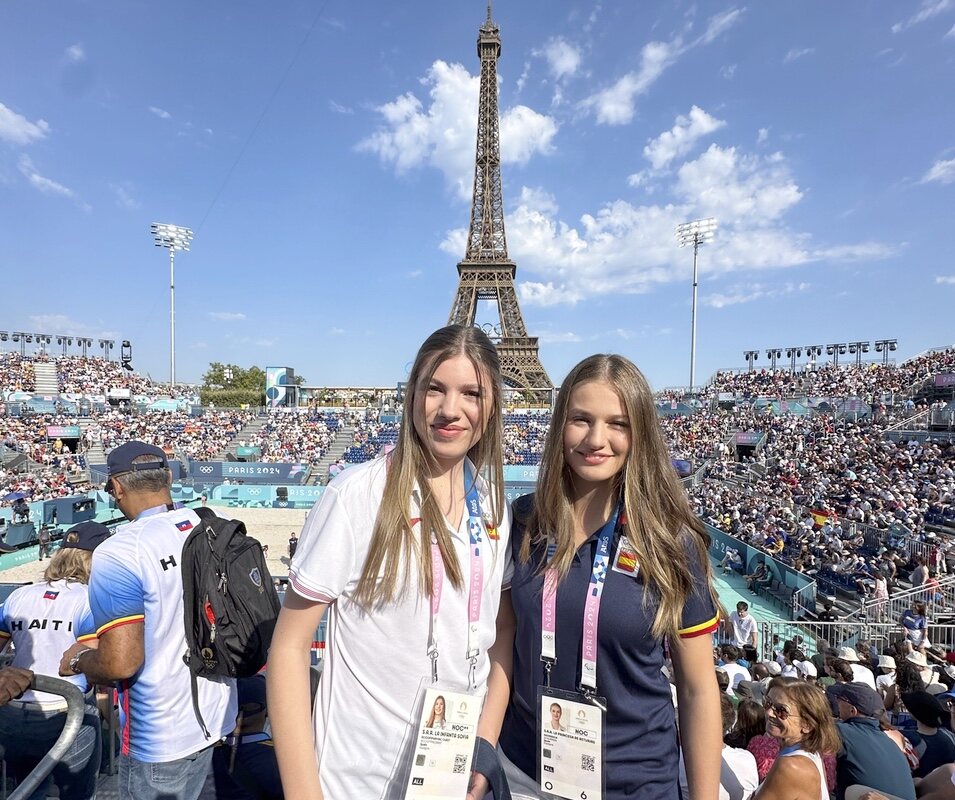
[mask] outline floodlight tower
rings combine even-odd
[[[771,369],[775,371],[778,359],[782,358],[782,350],[779,348],[771,348],[766,350],[766,356],[770,359],[771,363]]]
[[[897,350],[897,340],[893,339],[875,340],[875,351],[882,354],[882,361],[884,366],[888,365],[890,356],[889,353]]]
[[[856,366],[861,368],[862,357],[863,353],[868,353],[870,347],[869,342],[860,341],[848,343],[848,352],[855,355]]]
[[[802,351],[800,347],[788,347],[786,350],[786,355],[790,360],[790,369],[791,373],[795,373],[796,369],[796,359],[802,356]]]
[[[754,361],[758,360],[759,352],[758,350],[749,350],[744,352],[744,357],[748,363],[748,369],[751,373],[753,371],[753,367]]]
[[[700,246],[713,240],[717,226],[716,218],[705,218],[678,225],[676,232],[680,247],[693,245],[693,275],[692,298],[691,327],[690,382],[690,393],[693,393],[695,382],[696,341],[698,283],[698,251]]]
[[[847,345],[844,343],[833,343],[826,346],[826,354],[833,356],[833,366],[838,367],[839,361],[839,356],[846,354]]]
[[[821,345],[809,345],[804,348],[806,354],[809,359],[809,364],[811,369],[815,369],[816,361],[816,357],[822,355],[823,350]]]
[[[174,281],[175,251],[189,252],[193,233],[191,229],[175,225],[164,223],[152,223],[151,228],[155,246],[169,249],[170,266],[170,386],[175,387],[175,316]]]
[[[68,346],[73,344],[73,340],[72,337],[59,335],[57,337],[57,343],[62,345],[62,350],[63,356],[67,356],[67,350]]]

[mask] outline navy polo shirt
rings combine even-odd
[[[605,720],[605,772],[607,800],[627,798],[671,800],[678,795],[679,758],[675,718],[670,686],[660,669],[664,664],[663,641],[650,636],[656,606],[643,607],[643,578],[610,570],[606,576],[599,616],[597,659],[597,692],[607,699],[608,709]],[[544,546],[533,549],[528,564],[521,564],[519,554],[526,532],[521,520],[526,518],[531,498],[523,498],[516,503],[511,539],[515,565],[510,594],[517,620],[514,650],[513,688],[499,743],[508,758],[531,778],[536,776],[537,688],[545,683],[541,659],[541,607],[544,580],[540,568],[546,556]],[[573,691],[579,690],[584,607],[597,545],[597,531],[578,550],[565,580],[558,587],[556,601],[556,661],[551,674],[551,687]],[[697,564],[694,577],[696,590],[685,605],[680,636],[711,634],[718,626],[718,613],[705,586],[701,565]],[[610,553],[613,566],[621,530],[615,532]]]
[[[899,747],[881,731],[878,720],[868,717],[857,716],[848,720],[835,722],[843,746],[837,756],[837,772],[836,799],[843,800],[847,787],[857,784],[862,784],[879,792],[908,800],[915,800],[915,792],[910,769],[906,758]]]

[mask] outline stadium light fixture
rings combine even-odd
[[[52,342],[52,336],[45,334],[37,334],[36,337],[37,342],[40,343],[41,353],[46,354],[46,346]]]
[[[791,373],[795,373],[796,369],[796,361],[802,354],[801,348],[797,347],[788,347],[786,350],[786,355],[790,360],[790,369]]]
[[[174,275],[175,255],[176,251],[188,252],[193,235],[192,230],[184,227],[166,223],[152,223],[151,228],[155,246],[168,249],[170,262],[170,383],[173,388],[176,382],[175,373],[175,316]]]
[[[114,340],[103,339],[99,339],[99,345],[104,351],[105,358],[108,362],[110,359],[110,350],[114,348],[115,342]]]
[[[860,341],[848,343],[848,352],[855,355],[856,366],[861,368],[862,356],[863,353],[868,353],[870,348],[869,342]]]
[[[893,339],[885,339],[875,341],[875,351],[882,354],[882,361],[883,365],[887,366],[890,358],[889,353],[897,350],[897,340]]]
[[[62,352],[63,356],[67,356],[67,347],[73,344],[73,340],[72,337],[57,335],[57,344],[62,345]]]
[[[749,350],[744,352],[744,359],[746,359],[748,363],[748,368],[751,373],[753,370],[753,365],[756,360],[758,360],[759,354],[758,350]]]
[[[78,337],[77,342],[78,346],[80,346],[82,350],[82,354],[83,358],[87,358],[87,349],[93,345],[93,339],[84,337]]]
[[[809,363],[814,369],[817,357],[822,355],[823,349],[821,345],[811,345],[804,348],[806,355],[809,360]]]
[[[9,333],[5,331],[1,331],[3,332],[0,332],[0,341],[4,342],[8,341],[9,337]]]
[[[693,274],[692,297],[691,326],[690,381],[690,394],[694,392],[695,380],[696,343],[698,280],[698,250],[701,245],[711,242],[714,237],[717,226],[716,218],[705,218],[677,225],[676,233],[680,247],[693,245]]]
[[[782,357],[782,350],[779,348],[771,348],[766,350],[766,356],[770,359],[771,363],[771,369],[775,371],[778,359]]]
[[[839,356],[845,354],[848,346],[844,343],[831,343],[826,346],[826,354],[833,356],[833,365],[838,367],[839,361]]]
[[[25,332],[14,332],[11,337],[13,342],[20,342],[21,359],[26,357],[26,343],[33,343],[33,335]]]

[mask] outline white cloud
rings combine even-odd
[[[421,82],[427,87],[430,103],[427,108],[415,95],[409,92],[378,108],[385,125],[358,143],[357,150],[376,154],[383,163],[392,166],[398,174],[425,165],[439,169],[461,199],[469,199],[472,191],[478,96],[480,78],[471,75],[462,65],[435,61]],[[541,115],[522,104],[503,111],[500,123],[503,163],[524,163],[536,154],[549,154],[553,148],[552,141],[557,131],[557,124],[552,117]]]
[[[338,103],[333,100],[329,100],[329,106],[332,111],[339,114],[346,115],[350,115],[354,114],[354,109],[352,108]]]
[[[18,168],[32,186],[42,193],[72,199],[78,202],[84,210],[88,211],[92,208],[87,204],[80,202],[77,194],[71,189],[56,181],[41,175],[37,170],[31,158],[24,154],[18,159]]]
[[[948,32],[945,36],[944,38],[950,38],[955,39],[955,25],[953,25],[953,26]]]
[[[783,63],[790,63],[815,52],[815,48],[791,48],[784,57]]]
[[[688,153],[699,139],[712,133],[725,126],[726,122],[715,118],[694,104],[687,116],[682,115],[678,116],[672,129],[664,132],[650,141],[643,151],[644,156],[649,160],[655,170],[663,169],[675,158],[680,157]]]
[[[715,240],[701,253],[700,269],[707,277],[790,268],[820,262],[866,262],[890,257],[897,249],[878,242],[815,244],[808,234],[796,232],[785,224],[785,216],[804,196],[781,154],[754,155],[712,145],[704,154],[681,165],[670,178],[660,177],[671,203],[639,205],[622,200],[609,201],[572,224],[562,219],[556,202],[543,189],[523,189],[508,217],[508,252],[521,267],[520,296],[526,305],[550,306],[575,303],[608,293],[647,293],[664,284],[687,280],[692,270],[692,255],[679,247],[674,233],[677,225],[689,219],[713,216],[720,222]],[[449,231],[441,248],[458,256],[464,251],[465,229]]]
[[[141,207],[141,203],[131,194],[131,186],[127,183],[118,184],[110,183],[109,187],[116,197],[117,203],[120,207],[129,210],[135,210]]]
[[[949,276],[937,276],[935,279],[935,283],[941,285],[955,285],[955,275],[951,275]]]
[[[78,63],[86,60],[86,54],[82,44],[76,43],[66,48],[64,54],[67,60],[74,63]]]
[[[569,331],[564,332],[540,330],[535,332],[540,341],[547,344],[570,343],[581,342],[581,337],[576,333]]]
[[[727,65],[721,68],[720,73],[723,78],[729,80],[733,78],[738,68],[737,64],[730,64],[732,65]]]
[[[419,269],[415,269],[417,270],[412,270],[406,273],[408,278],[413,279],[417,279],[423,275],[423,270]]]
[[[241,312],[218,311],[216,312],[208,312],[208,316],[212,319],[218,321],[240,321],[246,319],[246,315]]]
[[[627,177],[627,181],[628,185],[635,188],[641,186],[647,185],[648,181],[650,178],[650,174],[648,170],[644,170],[632,174]]]
[[[337,327],[333,327],[328,330],[328,335],[335,336],[341,336],[345,335],[347,331],[345,329]]]
[[[920,183],[936,182],[944,184],[955,182],[955,158],[948,160],[938,160],[933,165],[921,178]]]
[[[154,106],[149,106],[148,109],[151,113],[160,118],[165,120],[171,118],[171,113],[161,108]]]
[[[44,332],[50,335],[79,336],[93,338],[115,339],[119,337],[118,332],[104,329],[101,324],[92,324],[81,322],[63,314],[50,313],[33,315],[28,318],[32,329]]]
[[[923,0],[919,10],[912,16],[907,19],[894,24],[891,28],[892,33],[897,34],[915,25],[930,19],[952,8],[955,8],[955,0]]]
[[[800,283],[787,283],[777,287],[760,284],[749,284],[741,286],[735,286],[724,292],[704,294],[701,301],[704,305],[718,309],[759,300],[768,300],[806,291],[812,286],[808,283],[802,282]]]
[[[736,23],[742,15],[742,9],[733,9],[711,17],[703,34],[689,43],[685,43],[680,35],[667,42],[653,41],[642,47],[638,69],[625,74],[613,84],[583,101],[582,108],[593,111],[599,124],[619,125],[629,123],[635,115],[635,102],[637,97],[645,93],[678,58],[693,48],[710,43]]]
[[[50,125],[42,118],[33,123],[0,102],[0,139],[16,145],[26,145],[46,137],[50,131]]]
[[[559,81],[574,76],[580,67],[582,56],[580,49],[560,37],[550,38],[541,50],[535,50],[533,54],[537,56],[541,56],[546,59],[551,74],[554,79]]]
[[[769,128],[759,128],[757,136],[757,143],[761,144],[767,141],[769,134]]]

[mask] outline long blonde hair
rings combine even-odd
[[[563,439],[573,388],[588,382],[608,383],[617,393],[630,421],[631,442],[624,469],[614,477],[614,493],[622,496],[627,535],[638,556],[641,575],[645,586],[644,601],[658,604],[650,633],[657,638],[678,633],[684,606],[695,591],[708,594],[717,609],[721,608],[713,586],[711,565],[708,556],[709,537],[701,521],[692,513],[686,493],[677,476],[661,433],[650,386],[638,368],[623,356],[598,354],[584,359],[571,370],[560,389],[545,443],[534,504],[519,558],[527,564],[532,546],[551,540],[557,547],[547,566],[555,568],[561,580],[566,576],[576,551],[572,505],[574,494],[571,468],[565,463]],[[703,577],[703,586],[695,585],[691,566],[695,561]]]
[[[87,550],[74,547],[61,547],[54,554],[43,575],[43,579],[48,583],[63,579],[88,584],[90,574],[92,558],[92,552]]]
[[[369,549],[355,593],[356,603],[368,607],[393,601],[415,570],[423,595],[430,597],[433,587],[430,555],[432,535],[438,543],[448,582],[459,591],[464,585],[463,574],[455,554],[444,516],[430,488],[429,476],[436,465],[434,456],[416,431],[415,416],[438,366],[449,358],[464,356],[470,360],[477,374],[482,412],[490,406],[488,421],[479,440],[472,445],[467,454],[477,471],[489,484],[490,516],[489,525],[496,527],[502,522],[504,508],[503,457],[501,410],[502,389],[499,359],[496,348],[480,328],[452,324],[435,332],[421,345],[410,373],[405,393],[402,422],[396,447],[390,454],[386,482]],[[420,531],[415,535],[410,515],[410,503],[416,484],[420,492]]]

